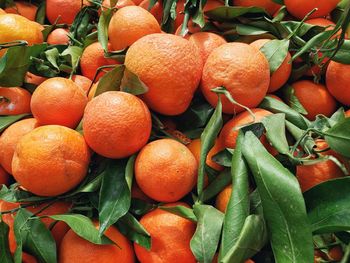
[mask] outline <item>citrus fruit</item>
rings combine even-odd
[[[285,4],[288,11],[290,13],[294,16],[299,19],[303,19],[305,16],[315,8],[317,8],[317,10],[308,17],[311,18],[315,18],[325,16],[331,12],[336,7],[339,2],[339,0],[310,0],[306,1],[302,0],[285,0],[284,3]]]
[[[48,125],[37,128],[23,136],[17,144],[12,163],[12,172],[14,177],[19,184],[29,191],[37,195],[46,196],[55,196],[66,192],[72,189],[80,183],[86,175],[90,159],[90,152],[86,143],[82,135],[75,131],[63,126],[53,125]]]
[[[75,17],[78,13],[82,7],[82,5],[83,1],[79,0],[47,0],[46,3],[46,16],[50,23],[53,24],[57,21],[60,24],[72,24],[74,20]]]
[[[350,65],[347,65],[343,64],[333,61],[331,61],[328,66],[326,74],[326,85],[328,90],[335,98],[337,100],[343,104],[347,106],[350,106],[350,94],[348,91],[350,88]]]
[[[84,76],[80,75],[74,75],[73,74],[72,79],[75,83],[76,84],[84,91],[86,95],[88,94],[90,87],[92,83],[92,81],[88,78]]]
[[[109,40],[114,51],[115,50],[122,50],[132,45],[136,41],[142,37],[154,33],[160,33],[161,31],[160,27],[157,21],[153,15],[146,10],[141,7],[137,6],[128,6],[118,10],[113,16],[111,20],[109,25],[108,32]]]
[[[222,212],[225,213],[228,203],[230,199],[233,188],[231,183],[230,185],[227,186],[217,195],[216,200],[215,207]]]
[[[68,45],[69,41],[69,39],[68,35],[69,31],[66,29],[60,28],[56,28],[49,34],[47,39],[47,43],[51,45]]]
[[[139,6],[148,11],[155,17],[159,24],[160,23],[161,23],[162,18],[163,14],[163,10],[162,3],[157,1],[151,9],[149,11],[150,1],[151,0],[144,0],[139,3]]]
[[[128,93],[117,91],[109,91],[101,94],[90,101],[85,110],[83,121],[83,126],[84,136],[88,144],[94,151],[103,156],[110,158],[125,158],[139,151],[147,142],[150,136],[152,123],[150,113],[146,105],[140,99],[133,95]]]
[[[77,126],[81,119],[87,102],[87,96],[83,90],[71,80],[59,77],[51,78],[45,81],[36,88],[32,96],[31,105],[31,109],[34,116],[38,121],[42,125],[55,124],[73,128]]]
[[[269,87],[270,77],[269,63],[263,54],[257,49],[247,44],[238,43],[229,43],[222,45],[214,50],[209,56],[204,66],[203,71],[201,85],[201,89],[205,97],[212,106],[216,106],[219,97],[211,90],[218,87],[223,87],[227,89],[231,95],[237,102],[250,108],[254,108],[262,101],[266,94]],[[225,97],[221,95],[223,112],[230,114],[243,111],[242,107],[233,104]]]
[[[9,179],[9,174],[6,172],[2,166],[0,166],[0,186],[4,184],[4,185],[8,185],[9,181],[10,177]]]
[[[143,192],[154,200],[162,202],[173,202],[179,200],[191,191],[196,182],[198,165],[196,160],[192,153],[186,146],[175,140],[171,139],[160,139],[147,144],[140,152],[137,157],[135,163],[135,176],[137,183]]]
[[[36,75],[28,71],[25,76],[25,82],[31,84],[38,86],[39,85],[47,79],[46,77]]]
[[[187,219],[158,208],[143,216],[140,221],[142,225],[150,234],[152,238],[152,245],[150,251],[135,243],[134,246],[137,258],[142,263],[158,263],[162,262],[173,263],[180,262],[193,263],[197,262],[190,248],[190,241],[195,231],[196,225]],[[177,206],[183,206],[188,208],[188,205],[184,203],[173,203],[164,205],[168,207]]]
[[[30,107],[31,95],[28,91],[24,89],[19,87],[5,88],[0,87],[0,115],[17,115],[26,113],[30,113]]]
[[[264,9],[271,15],[275,13],[281,6],[273,1],[274,0],[234,0],[234,5],[236,6],[249,7],[253,6],[258,7],[260,7]]]
[[[0,163],[3,167],[8,173],[12,174],[12,159],[18,142],[23,136],[39,126],[37,120],[34,118],[27,119],[21,120],[15,123],[10,126],[1,134],[0,139]]]
[[[130,0],[121,0],[117,1],[114,7],[116,7],[118,9],[128,6],[135,6],[135,5],[134,1]],[[111,4],[110,0],[103,0],[102,5],[102,10],[107,10],[105,9],[110,8],[112,7]]]
[[[196,90],[200,80],[202,69],[202,62],[197,48],[189,41],[178,36],[167,34],[152,34],[141,38],[132,45],[127,52],[125,60],[126,67],[141,79],[149,89],[147,93],[143,94],[141,97],[151,109],[166,115],[177,115],[183,113],[188,107]]]
[[[6,13],[1,7],[0,10],[0,15],[6,14]]]
[[[17,14],[22,16],[32,21],[35,21],[37,11],[38,7],[35,5],[31,3],[23,1],[15,1],[14,3],[15,5],[14,6],[10,6],[6,8],[5,7],[5,12],[8,13]]]

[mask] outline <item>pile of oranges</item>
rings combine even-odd
[[[298,80],[293,77],[293,66],[305,63],[301,58],[291,60],[296,51],[290,49],[274,73],[270,69],[270,59],[261,50],[274,39],[272,35],[264,33],[232,41],[225,33],[214,30],[223,21],[214,21],[204,13],[203,19],[214,26],[201,28],[185,15],[186,1],[180,0],[171,9],[177,17],[168,17],[173,23],[172,32],[164,32],[164,18],[169,9],[164,0],[151,5],[149,0],[128,0],[110,1],[50,0],[45,1],[45,25],[38,23],[39,10],[37,4],[20,0],[0,10],[0,44],[26,40],[28,46],[38,45],[47,42],[49,47],[76,45],[69,30],[84,8],[95,6],[97,18],[109,10],[112,14],[104,34],[109,38],[105,48],[100,38],[84,46],[77,67],[68,75],[63,70],[52,78],[29,70],[23,77],[23,85],[16,87],[6,87],[0,82],[0,117],[23,115],[0,132],[0,183],[14,190],[40,197],[42,201],[12,202],[0,199],[1,220],[10,227],[8,239],[10,252],[14,254],[18,245],[15,235],[14,222],[19,207],[23,207],[41,219],[56,241],[59,263],[92,262],[155,263],[198,262],[189,244],[196,230],[196,223],[157,206],[190,208],[197,183],[201,151],[200,133],[192,135],[182,128],[181,116],[188,113],[198,100],[212,112],[219,102],[219,95],[212,90],[221,86],[226,89],[235,102],[220,94],[224,124],[206,158],[206,165],[214,176],[228,168],[213,158],[228,148],[235,149],[240,128],[261,120],[275,113],[258,107],[267,95],[294,108],[296,101],[303,110],[305,118],[312,122],[320,115],[330,117],[341,107],[350,107],[350,65],[325,59],[322,67],[312,64]],[[147,249],[131,239],[114,225],[109,227],[104,235],[117,244],[100,245],[89,242],[70,229],[66,223],[58,222],[45,216],[73,213],[79,204],[68,195],[91,178],[94,167],[109,159],[127,159],[135,157],[132,172],[134,176],[130,193],[132,198],[150,204],[154,209],[135,216],[151,237],[151,248]],[[329,15],[339,4],[339,0],[320,0],[316,1],[284,0],[285,8],[271,0],[234,0],[229,3],[236,8],[256,6],[264,9],[266,17],[277,17],[280,11],[287,12],[286,21],[300,21],[306,17],[305,24],[314,25],[331,30],[336,26]],[[344,169],[330,159],[308,165],[297,164],[295,174],[303,192],[324,181],[345,176]],[[137,77],[136,82],[146,88],[140,95],[133,91],[133,83],[129,82],[126,90],[102,89],[103,82],[111,76],[111,69],[122,66]],[[230,183],[223,186],[210,202],[224,214],[235,186]],[[315,149],[323,156],[333,156],[347,167],[348,159],[331,149],[323,139],[317,138]],[[208,0],[203,9],[207,11],[223,8],[226,4],[219,0]],[[271,155],[276,156],[278,152],[264,135],[259,139]],[[341,260],[343,253],[339,246],[338,253],[333,259],[326,253],[315,256],[315,260]],[[22,262],[43,262],[23,249]],[[100,228],[95,207],[90,207],[94,212],[90,216],[95,227]],[[7,48],[0,50],[1,63],[6,63]],[[55,25],[46,38],[42,33],[49,24]],[[287,85],[292,91],[293,100],[284,97]],[[214,179],[209,173],[204,179],[206,188]],[[115,53],[122,56],[122,61],[114,58]],[[187,21],[189,30],[182,30]],[[208,124],[208,117],[201,128]],[[217,262],[217,254],[212,261]],[[92,27],[90,34],[97,29]]]

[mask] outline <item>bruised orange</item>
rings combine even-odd
[[[15,1],[14,3],[15,5],[14,6],[10,6],[6,8],[5,7],[5,12],[8,13],[17,14],[22,16],[32,21],[35,21],[36,15],[38,8],[37,6],[29,2],[21,1]]]
[[[202,62],[198,50],[195,45],[187,40],[175,35],[167,34],[152,34],[141,38],[132,45],[126,53],[125,66],[139,77],[149,89],[147,93],[143,94],[141,97],[151,109],[165,115],[177,115],[183,113],[189,106],[200,80],[202,69]]]
[[[313,18],[322,17],[327,15],[334,9],[335,9],[340,0],[310,0],[306,1],[302,0],[285,0],[284,3],[285,4],[288,11],[290,13],[294,16],[299,19],[303,19],[307,14],[315,8],[317,8],[317,10],[309,16],[309,18]]]
[[[154,200],[162,202],[171,202],[178,201],[191,191],[191,190],[195,185],[197,177],[197,171],[198,165],[196,160],[192,153],[186,146],[175,140],[171,139],[160,139],[147,144],[140,152],[137,157],[135,163],[135,177],[138,185],[143,192]]]
[[[137,152],[146,144],[149,139],[152,125],[150,112],[142,100],[131,94],[118,91],[109,91],[101,94],[90,101],[85,110],[83,121],[83,126],[84,136],[88,144],[94,151],[103,156],[110,158],[125,158]]]
[[[31,95],[28,91],[24,89],[19,87],[5,88],[0,87],[0,115],[15,115],[27,113],[30,113],[30,107]]]
[[[350,88],[350,65],[343,64],[333,61],[331,61],[328,66],[326,74],[326,85],[328,90],[335,98],[337,100],[341,103],[347,106],[350,106],[350,92],[348,92]]]
[[[22,137],[17,144],[12,163],[12,172],[14,177],[19,184],[29,191],[37,195],[44,196],[54,196],[62,194],[74,188],[85,178],[90,160],[90,152],[83,136],[76,131],[63,126],[53,125],[47,125],[35,129]]]

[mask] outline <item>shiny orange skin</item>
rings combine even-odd
[[[115,7],[118,9],[128,6],[135,6],[135,5],[134,1],[130,0],[120,0],[116,3]],[[110,1],[111,0],[104,0],[102,3],[102,10],[106,10],[107,9],[106,7],[110,8],[112,7]]]
[[[136,41],[144,36],[154,33],[160,33],[161,31],[160,26],[154,16],[149,12],[143,8],[138,6],[128,6],[118,10],[113,16],[111,20],[109,25],[108,32],[109,40],[111,44],[113,50],[122,50],[132,45]]]
[[[110,158],[125,158],[137,152],[146,144],[149,139],[152,125],[150,112],[145,104],[137,97],[128,93],[117,91],[109,91],[101,94],[90,101],[85,110],[83,121],[83,126],[84,136],[88,144],[94,151],[103,156]]]
[[[94,42],[85,48],[82,55],[80,62],[81,72],[82,70],[82,75],[83,75],[91,80],[93,80],[98,68],[102,66],[119,64],[119,63],[112,59],[105,58],[104,55],[104,51],[100,43],[98,42]],[[105,69],[100,71],[97,77],[96,76],[96,81],[97,81],[104,75],[106,71],[111,70],[111,68],[107,68]],[[110,49],[111,45],[109,43],[108,45],[108,49]]]
[[[301,0],[285,0],[284,3],[289,13],[293,15],[295,17],[299,19],[303,19],[307,14],[315,8],[319,9],[309,16],[309,18],[315,18],[325,16],[330,13],[333,9],[335,9],[340,0],[307,0],[309,1]]]
[[[49,34],[47,39],[47,43],[51,45],[68,45],[69,41],[69,37],[68,36],[69,30],[67,29],[60,28],[56,28]]]
[[[75,83],[76,84],[81,88],[82,88],[86,95],[88,95],[89,90],[92,83],[92,81],[88,78],[84,76],[80,75],[74,75],[73,74],[72,79]]]
[[[218,140],[216,140],[214,145],[210,150],[207,156],[206,160],[206,164],[212,168],[219,171],[223,170],[223,167],[212,160],[213,155],[214,156],[222,150],[222,146],[220,144]],[[191,143],[187,145],[187,147],[192,153],[196,159],[196,160],[199,165],[200,159],[201,141],[198,137],[198,139],[192,140],[192,142]]]
[[[247,7],[254,6],[263,8],[271,15],[278,11],[278,9],[282,6],[276,3],[271,0],[234,0],[234,6],[240,6]]]
[[[213,50],[218,47],[228,42],[222,37],[214,33],[208,32],[198,32],[193,34],[189,37],[189,41],[194,43],[196,45],[200,52],[202,58],[203,64],[205,63],[208,57]]]
[[[288,63],[291,59],[291,54],[288,52],[286,57],[278,69],[271,75],[270,84],[268,89],[268,93],[272,93],[278,90],[279,89],[286,83],[290,76],[292,71],[292,63]],[[259,49],[263,47],[266,43],[270,41],[269,39],[260,39],[255,41],[250,44],[251,45]]]
[[[150,251],[149,251],[135,243],[134,244],[135,252],[138,259],[141,263],[164,263],[162,262],[173,263],[181,262],[188,263],[195,263],[197,262],[190,248],[190,241],[195,231],[196,224],[184,218],[158,208],[143,216],[140,221],[143,226],[150,234],[152,238],[152,246]],[[177,206],[179,205],[189,207],[186,203],[177,203],[168,204],[165,206]]]
[[[222,212],[225,213],[227,206],[231,196],[233,188],[231,183],[230,185],[227,186],[217,195],[216,200],[215,207]]]
[[[2,166],[0,166],[0,187],[1,189],[1,185],[8,185],[9,181],[10,178],[8,173],[6,172]]]
[[[97,83],[94,83],[88,93],[88,101],[91,101],[95,96],[95,95],[98,85],[99,82],[95,82]]]
[[[76,131],[63,126],[51,125],[38,127],[21,138],[16,147],[12,162],[12,168],[13,176],[19,184],[29,191],[37,195],[44,196],[56,196],[64,193],[76,187],[86,176],[90,159],[90,151],[85,141],[83,136]]]
[[[350,65],[341,64],[334,61],[331,61],[328,66],[326,74],[326,85],[328,90],[335,98],[337,100],[341,103],[347,106],[350,106],[350,91],[349,93],[350,85]]]
[[[31,94],[26,90],[22,88],[18,87],[8,88],[4,88],[0,87],[0,115],[17,115],[31,112],[30,108]]]
[[[8,13],[17,14],[22,16],[32,21],[35,21],[36,15],[36,14],[38,7],[35,5],[28,2],[22,1],[15,1],[15,6],[13,6],[5,8],[5,12]]]
[[[23,136],[39,126],[38,121],[34,118],[27,119],[21,120],[15,123],[10,126],[1,134],[0,139],[0,163],[3,167],[8,173],[12,174],[12,161],[15,150],[18,142]]]
[[[29,72],[30,71],[28,71],[25,76],[25,82],[31,84],[33,84],[37,86],[39,85],[46,80],[48,79],[45,77],[39,76]]]
[[[36,212],[38,216],[45,216],[63,214],[69,211],[71,207],[71,203],[61,201],[55,202],[49,206],[45,203],[39,205],[26,207],[25,208],[32,213],[36,214]],[[10,251],[14,252],[16,248],[16,243],[13,226],[16,213],[10,213],[2,215],[2,216],[5,223],[9,225],[10,229],[9,236]],[[69,229],[68,225],[63,222],[57,222],[50,230],[55,240],[58,248],[64,236]],[[0,200],[0,211],[2,212],[14,209],[19,207],[21,205],[18,203],[12,203]],[[49,227],[56,221],[50,218],[40,218],[47,228],[51,228]],[[42,211],[39,213],[37,212]]]
[[[212,106],[216,106],[219,97],[210,89],[222,86],[226,88],[237,102],[242,104],[250,108],[254,108],[262,101],[266,94],[269,87],[270,77],[269,63],[263,54],[257,49],[247,44],[235,42],[237,43],[229,43],[222,45],[214,50],[209,56],[204,66],[201,83],[201,89],[205,97]],[[240,112],[244,110],[242,107],[232,104],[225,96],[221,96],[223,109],[223,112],[230,114]]]
[[[162,3],[158,1],[155,4],[149,11],[148,9],[150,4],[150,0],[144,0],[140,2],[139,6],[148,11],[155,17],[159,24],[160,23],[161,23],[163,12],[163,10]]]
[[[46,16],[50,23],[54,24],[57,19],[59,24],[72,24],[74,20],[75,17],[83,6],[81,0],[47,0],[46,3]]]
[[[118,245],[110,244],[112,245],[97,245],[89,242],[80,237],[71,230],[65,235],[62,241],[61,246],[59,250],[59,263],[74,263],[87,262],[112,263],[117,262],[130,263],[134,263],[135,261],[134,251],[130,242],[126,237],[122,235],[116,227],[112,226],[107,229],[105,234],[108,238]]]
[[[309,165],[301,165],[297,166],[296,175],[303,193],[304,192],[320,183],[333,179],[338,178],[344,176],[344,174],[340,168],[331,160],[327,160],[315,164]],[[316,143],[318,150],[322,150],[328,148],[328,146],[326,142],[322,140],[318,140]],[[322,155],[331,155],[338,158],[340,157],[333,150],[329,150],[322,153]]]
[[[141,97],[151,109],[165,115],[177,115],[182,113],[188,108],[199,83],[202,71],[202,62],[198,50],[195,45],[187,40],[175,35],[158,33],[145,36],[134,43],[128,50],[126,54],[125,63],[126,67],[137,75],[146,85],[149,89],[147,93],[143,94]]]
[[[24,17],[19,15],[13,14],[5,14],[0,16],[0,43],[9,42],[19,40],[23,40],[27,41],[29,45],[38,44],[43,42],[42,27],[41,25],[35,22],[31,21]],[[2,49],[4,50],[0,50],[0,59],[5,53],[7,49]]]
[[[329,117],[336,111],[337,105],[336,101],[324,85],[315,83],[311,81],[306,80],[302,80],[291,84],[294,90],[294,94],[298,99],[308,113],[306,117],[311,120],[314,120],[318,114],[322,114]]]
[[[197,173],[198,165],[196,160],[192,153],[186,146],[175,140],[171,139],[160,139],[147,144],[140,152],[137,157],[135,163],[135,178],[141,190],[147,195],[156,201],[165,202],[174,202],[179,200],[189,193],[195,185],[197,178]]]
[[[31,105],[31,110],[34,116],[41,125],[46,125],[53,124],[65,126],[71,128],[75,128],[81,120],[86,105],[88,100],[84,91],[76,84],[71,80],[60,77],[54,77],[56,78],[51,78],[45,81],[36,88],[32,96]]]

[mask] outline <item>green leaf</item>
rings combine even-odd
[[[260,48],[260,51],[264,54],[268,61],[270,66],[270,70],[271,74],[275,72],[281,65],[287,56],[289,47],[290,41],[286,39],[280,40],[274,39],[276,40],[273,40],[269,41]]]
[[[125,172],[126,164],[124,160],[111,160],[108,164],[104,172],[101,186],[100,190],[99,209],[99,214],[100,228],[99,230],[100,234],[104,233],[108,228],[119,220],[123,216],[127,213],[130,207],[131,201],[131,193],[125,177]]]
[[[273,98],[268,96],[267,95],[258,107],[261,108],[265,109],[274,113],[284,113],[286,117],[286,119],[301,129],[305,129],[305,130],[309,127],[310,123],[310,121],[308,120],[303,116],[299,113],[288,106],[288,105]]]
[[[5,263],[12,263],[14,262],[12,256],[10,252],[8,236],[9,232],[9,227],[5,222],[0,219],[0,252],[1,250],[0,257],[0,262]]]
[[[31,62],[30,58],[31,56],[35,57],[45,50],[48,44],[39,44],[41,45],[25,46],[19,46],[8,48],[4,56],[0,58],[0,80],[1,86],[15,87],[16,86],[22,86],[26,72],[27,72]]]
[[[244,15],[249,14],[256,14],[267,15],[266,11],[262,8],[258,7],[240,7],[234,6],[236,7],[228,6],[221,6],[212,10],[205,12],[205,15],[210,18],[216,21],[231,21],[231,20]]]
[[[238,136],[235,150],[233,154],[232,161],[231,171],[233,186],[233,190],[230,197],[226,210],[224,219],[222,236],[221,245],[219,256],[219,260],[223,259],[226,256],[230,249],[236,245],[239,237],[244,225],[246,219],[249,215],[250,210],[249,199],[249,192],[248,171],[247,166],[243,158],[241,150],[244,137],[244,133],[240,132]]]
[[[111,9],[107,9],[103,11],[102,12],[99,19],[98,26],[98,40],[103,48],[105,52],[108,52],[108,29],[109,23],[113,15],[113,10]]]
[[[202,199],[203,197],[202,195],[204,183],[205,169],[206,160],[208,153],[213,146],[218,135],[221,129],[223,124],[222,115],[222,105],[220,95],[218,95],[219,97],[217,105],[215,110],[213,114],[203,132],[201,136],[201,142],[200,161],[198,171],[198,180],[197,189],[199,198]]]
[[[284,0],[272,0],[272,2],[282,5],[284,5]]]
[[[349,194],[350,184],[350,177],[342,177],[344,178],[333,179],[317,185],[304,193],[304,196],[308,213],[308,217],[314,234],[330,233],[344,231],[350,231],[350,198]]]
[[[269,32],[269,31],[261,29],[261,28],[256,27],[244,24],[238,24],[236,28],[238,34],[241,35],[259,35],[264,34]]]
[[[331,59],[339,63],[346,64],[350,64],[350,40],[345,40],[341,47],[337,52],[336,55]]]
[[[307,115],[308,113],[299,100],[296,96],[295,93],[293,86],[287,85],[283,88],[283,92],[288,105],[293,109],[299,113],[304,114],[302,115]]]
[[[61,215],[56,215],[48,216],[51,218],[58,221],[62,221],[66,223],[77,235],[90,242],[96,244],[100,245],[103,244],[113,244],[113,242],[106,237],[104,236],[100,237],[99,232],[92,222],[89,218],[83,215],[79,214],[63,214]]]
[[[8,127],[14,123],[30,115],[31,114],[22,114],[18,115],[14,115],[4,116],[0,116],[0,133],[6,129]]]
[[[120,86],[120,90],[125,92],[130,93],[134,95],[140,95],[148,92],[148,87],[140,80],[138,76],[129,70],[125,67],[123,78],[122,78]]]
[[[35,20],[37,22],[43,25],[44,25],[45,21],[46,13],[46,1],[42,1],[39,5],[36,13]]]
[[[229,149],[225,148],[225,149],[218,153],[213,156],[212,159],[215,162],[225,167],[231,167],[232,154],[234,151],[234,149]]]
[[[58,67],[57,61],[59,58],[59,52],[57,48],[52,48],[44,52],[47,59],[51,64],[53,66],[57,69],[59,70],[59,65]]]
[[[262,216],[258,215],[249,215],[245,220],[241,231],[237,237],[235,245],[231,248],[223,259],[218,262],[223,263],[244,262],[244,260],[248,259],[254,255],[258,252],[263,248],[267,241],[267,232],[264,220]],[[285,262],[284,260],[280,262]]]
[[[70,38],[77,44],[81,46],[84,41],[86,37],[95,27],[95,21],[98,14],[97,13],[96,6],[95,8],[92,4],[91,6],[84,6],[75,17],[73,23],[70,28]]]
[[[109,71],[101,77],[101,78],[98,83],[98,86],[95,93],[95,97],[107,91],[112,91],[119,90],[125,67],[124,65],[117,65],[115,68]]]
[[[242,148],[243,155],[247,162],[251,171],[254,176],[261,198],[264,215],[269,232],[269,237],[276,262],[289,262],[308,263],[313,261],[313,249],[311,228],[308,222],[303,197],[297,179],[272,156],[268,152],[257,137],[251,132],[246,132],[245,139]]]
[[[285,114],[281,113],[277,113],[279,114],[275,114],[267,116],[260,121],[264,124],[266,131],[266,136],[269,141],[272,145],[279,153],[283,154],[287,154],[289,151],[289,147],[286,136],[285,129]]]
[[[225,169],[209,184],[203,192],[203,201],[206,201],[214,197],[219,193],[228,185],[231,183],[232,183],[232,179],[230,171],[230,169]]]
[[[20,239],[19,243],[22,244],[24,250],[29,252],[29,253],[37,258],[40,262],[53,263],[57,263],[56,246],[55,241],[51,233],[41,221],[39,218],[35,218],[32,213],[25,209],[21,208],[17,211],[14,222],[14,225],[16,241],[17,243],[19,237]],[[19,246],[22,251],[21,244],[20,246]]]
[[[117,223],[117,227],[121,232],[123,234],[129,239],[133,241],[148,250],[152,249],[151,248],[151,237],[149,233],[146,230],[132,214],[128,213],[122,217]]]
[[[211,263],[217,249],[220,238],[223,220],[223,214],[219,211],[213,207],[208,205],[194,205],[194,213],[198,220],[197,227],[195,232],[190,242],[190,246],[193,253],[198,261],[202,263]]]
[[[326,142],[327,142],[330,148],[348,158],[350,158],[350,136],[349,132],[350,126],[350,118],[347,118],[342,121],[339,122],[325,132],[324,133]]]
[[[303,130],[299,128],[290,122],[288,121],[286,121],[286,127],[287,129],[297,142],[303,135],[304,137],[305,130]],[[313,149],[315,145],[314,139],[309,135],[306,135],[304,139],[300,142],[300,145],[306,153],[311,154],[313,153]]]
[[[72,72],[75,72],[79,61],[83,51],[83,48],[76,46],[69,46],[68,48],[64,50],[61,54],[61,57],[65,58],[65,59],[72,67]]]
[[[197,222],[197,219],[192,209],[186,207],[181,205],[177,205],[179,206],[159,206],[160,209],[164,210],[182,217],[187,219],[193,222]]]

